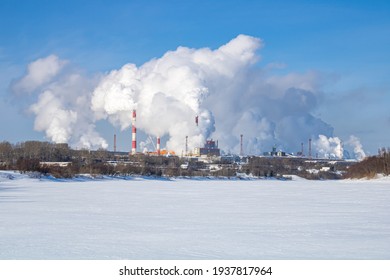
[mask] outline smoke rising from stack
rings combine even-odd
[[[107,148],[107,143],[95,130],[95,122],[106,119],[114,126],[124,130],[130,128],[132,123],[132,111],[137,109],[137,128],[150,135],[167,139],[166,148],[174,150],[179,154],[183,149],[183,139],[188,136],[188,150],[204,145],[207,138],[218,139],[222,150],[239,154],[241,149],[240,134],[245,133],[243,148],[246,154],[258,154],[268,150],[276,143],[285,151],[297,151],[301,143],[313,138],[313,148],[324,154],[333,152],[334,143],[325,146],[322,134],[329,142],[333,135],[333,127],[312,114],[320,104],[322,78],[317,72],[278,74],[273,74],[271,65],[259,66],[260,58],[258,54],[263,45],[260,39],[245,35],[240,35],[215,50],[207,48],[195,49],[180,46],[176,50],[166,52],[162,57],[153,59],[140,66],[129,63],[104,75],[97,75],[93,78],[86,78],[78,71],[69,67],[70,63],[55,56],[40,59],[28,65],[27,74],[13,84],[14,91],[18,93],[24,92],[35,93],[36,99],[29,109],[35,116],[35,129],[46,133],[47,138],[55,142],[67,142],[71,144],[95,148],[100,147]],[[46,65],[50,66],[47,71],[43,71]]]
[[[353,157],[359,160],[363,160],[366,156],[366,154],[363,149],[363,147],[359,140],[356,136],[352,135],[351,135],[349,139],[346,143],[346,145],[348,145],[352,148],[354,153]]]
[[[337,137],[329,137],[329,138],[324,135],[319,135],[318,139],[314,142],[314,145],[320,157],[325,158],[333,158],[342,159],[343,155],[342,150],[343,152],[342,144],[341,140]]]

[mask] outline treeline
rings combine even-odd
[[[378,174],[383,174],[389,177],[390,173],[390,148],[382,148],[378,151],[378,155],[365,158],[364,160],[350,167],[347,172],[345,176],[347,178],[374,178]]]
[[[44,174],[51,174],[57,177],[72,177],[76,174],[81,173],[86,173],[90,171],[94,171],[98,172],[107,166],[98,163],[102,162],[95,159],[102,158],[110,159],[110,154],[104,150],[93,151],[83,150],[76,150],[72,149],[66,144],[57,144],[48,142],[32,141],[27,141],[15,144],[12,144],[8,142],[0,142],[0,169],[5,170],[18,170],[22,172],[38,172]],[[67,166],[44,164],[45,162],[49,163],[58,162],[68,162]]]
[[[187,162],[187,160],[174,156],[170,157],[162,156],[150,156],[142,154],[132,155],[125,153],[115,153],[104,150],[91,151],[89,150],[76,150],[72,149],[66,144],[58,144],[47,142],[33,141],[21,142],[23,143],[12,144],[8,142],[0,142],[0,169],[5,170],[17,170],[21,172],[35,172],[45,175],[51,175],[58,178],[71,178],[79,174],[122,176],[136,175],[155,176],[205,176],[209,175],[208,169],[203,162],[193,161]],[[233,176],[234,171],[228,170],[228,172],[220,172],[221,174]],[[184,169],[179,167],[184,163],[188,163],[188,167]]]
[[[331,162],[328,160],[312,160],[305,158],[272,157],[252,157],[248,159],[248,163],[244,167],[244,171],[248,174],[250,173],[259,177],[280,177],[284,175],[296,175],[308,179],[314,180],[337,179],[341,179],[344,174],[352,163],[343,161],[335,161]]]

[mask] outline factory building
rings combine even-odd
[[[263,155],[266,156],[275,156],[282,157],[286,156],[286,153],[282,151],[277,151],[276,146],[273,147],[271,152],[264,152]]]
[[[212,140],[207,140],[203,148],[195,148],[194,151],[194,156],[220,156],[220,150],[218,147],[218,140],[217,142],[211,139]]]

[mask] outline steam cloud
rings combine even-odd
[[[107,148],[108,144],[95,130],[93,115],[90,106],[91,92],[96,84],[95,79],[89,79],[85,77],[75,69],[66,69],[67,61],[61,60],[57,56],[52,55],[35,61],[28,65],[27,73],[24,77],[12,84],[12,88],[15,93],[21,94],[25,92],[38,95],[36,102],[28,107],[28,112],[35,114],[34,129],[38,131],[44,131],[48,139],[57,143],[69,143],[73,146],[87,148],[94,148],[98,147]]]
[[[320,157],[329,158],[335,158],[342,159],[343,157],[343,152],[342,141],[337,137],[329,137],[329,138],[324,135],[319,135],[318,139],[314,142],[314,145]]]
[[[95,130],[95,122],[101,120],[108,120],[111,124],[124,130],[131,126],[131,110],[137,109],[137,128],[152,136],[166,137],[166,147],[179,153],[184,149],[185,137],[189,136],[189,149],[203,145],[206,139],[212,137],[219,140],[220,147],[227,152],[238,153],[240,148],[240,134],[244,134],[244,149],[246,154],[259,154],[270,149],[275,144],[287,151],[298,151],[301,142],[306,142],[308,138],[315,139],[315,148],[322,154],[331,154],[338,158],[341,150],[338,146],[341,142],[337,137],[333,138],[333,127],[312,114],[320,102],[321,77],[316,72],[308,72],[303,74],[291,73],[284,75],[272,75],[272,66],[279,67],[276,63],[260,68],[257,63],[260,59],[257,53],[263,45],[260,39],[244,35],[240,35],[214,51],[208,48],[195,49],[180,47],[173,51],[169,51],[160,58],[153,59],[138,67],[130,63],[97,78],[86,78],[78,71],[70,68],[68,62],[53,55],[39,59],[28,66],[26,75],[13,84],[13,91],[34,93],[38,95],[36,102],[30,106],[30,110],[35,116],[35,130],[44,131],[49,139],[56,142],[67,142],[73,145],[93,148],[100,147],[107,148],[107,143]],[[355,153],[364,156],[364,152],[357,138],[352,136],[349,142],[356,147]],[[195,124],[195,116],[199,116],[199,126]]]
[[[348,146],[349,145],[353,148],[354,154],[354,158],[361,160],[365,158],[366,156],[365,152],[364,152],[362,144],[361,144],[359,139],[355,136],[353,135],[352,134],[347,142]]]
[[[32,92],[40,86],[48,82],[58,74],[68,62],[64,60],[60,60],[56,55],[51,55],[47,57],[39,59],[29,64],[27,68],[27,72],[25,76],[21,79],[13,86],[14,92]]]

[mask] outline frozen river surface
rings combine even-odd
[[[291,181],[263,180],[188,180],[184,179],[162,180],[142,178],[58,181],[47,179],[33,179],[11,172],[0,172],[0,259],[304,259],[390,259],[390,179],[384,178],[375,180],[309,181],[297,178]]]

